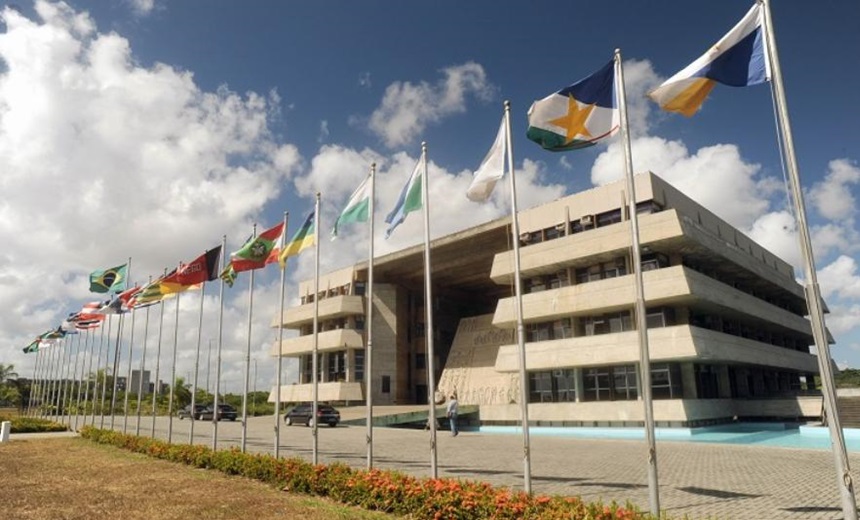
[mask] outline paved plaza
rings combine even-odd
[[[686,514],[694,518],[737,519],[837,519],[842,517],[835,479],[833,457],[830,451],[664,441],[657,444],[661,506],[667,512],[679,518]],[[587,500],[630,501],[645,510],[648,506],[648,490],[645,469],[646,454],[644,441],[610,440],[591,440],[544,436],[531,436],[533,492],[543,494],[577,495]],[[439,431],[437,446],[439,476],[487,481],[500,486],[523,489],[522,436],[463,431],[456,439],[446,431]],[[430,476],[430,437],[428,431],[390,428],[374,428],[374,466],[383,469],[393,469],[418,476]],[[318,430],[319,461],[323,463],[339,462],[358,467],[366,467],[366,428],[362,426],[323,427]],[[281,427],[281,456],[312,460],[312,429],[303,426]],[[254,452],[272,452],[274,444],[273,418],[269,416],[248,419],[247,450]],[[241,421],[218,423],[219,448],[239,445],[241,440]],[[190,421],[173,419],[172,442],[188,443]],[[195,443],[211,445],[212,423],[199,421],[195,425]],[[169,420],[159,417],[156,422],[156,436],[166,440]],[[151,418],[142,418],[141,435],[150,435]],[[852,454],[850,460],[855,476],[860,463],[860,454]],[[135,434],[136,418],[129,416],[127,433]],[[116,429],[123,430],[122,416],[114,419]],[[104,427],[111,425],[109,416]]]

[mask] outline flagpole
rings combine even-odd
[[[76,338],[76,345],[73,369],[70,375],[67,395],[64,399],[66,403],[66,407],[68,412],[68,426],[72,427],[72,405],[74,401],[74,397],[75,383],[77,380],[78,367],[81,351],[81,340],[82,334],[77,331]]]
[[[88,355],[88,347],[90,343],[90,328],[85,329],[86,338],[84,339],[83,358],[81,361],[81,369],[79,375],[77,375],[78,379],[78,386],[76,396],[75,414],[73,430],[78,432],[78,420],[81,413],[81,400],[85,378],[85,372]]]
[[[107,395],[107,378],[108,364],[110,361],[110,328],[113,324],[113,316],[108,315],[108,336],[105,342],[105,371],[104,378],[102,381],[102,386],[101,401],[99,405],[99,413],[101,416],[99,419],[99,428],[105,428],[105,399]],[[119,346],[119,335],[120,323],[117,323],[117,338],[116,342],[118,348]],[[116,353],[114,353],[114,360],[116,360]],[[112,378],[116,379],[115,374]]]
[[[369,236],[368,267],[368,274],[366,292],[366,316],[365,323],[366,335],[365,372],[366,418],[367,470],[373,469],[373,404],[372,393],[373,389],[372,376],[373,338],[372,334],[373,312],[374,255],[374,230],[375,184],[376,163],[371,163],[368,232]]]
[[[319,379],[318,375],[319,325],[319,262],[321,218],[320,213],[320,192],[316,193],[314,214],[315,224],[315,235],[314,239],[315,251],[314,278],[314,309],[313,320],[312,385],[312,459],[314,465],[318,464],[318,389]]]
[[[36,356],[35,363],[34,361],[33,375],[31,379],[30,386],[28,394],[28,402],[26,411],[24,416],[30,416],[33,408],[34,397],[34,393],[36,386],[37,376],[41,358],[40,351],[37,344]]]
[[[515,302],[517,321],[517,336],[519,360],[520,394],[520,409],[522,421],[524,480],[524,489],[527,494],[532,494],[531,473],[530,440],[530,431],[528,413],[528,382],[525,347],[525,334],[522,305],[522,290],[517,195],[514,163],[512,147],[512,137],[510,115],[511,102],[506,100],[504,104],[505,112],[506,143],[507,159],[510,171],[511,210],[512,228],[511,226],[514,261],[514,272]]]
[[[52,396],[52,404],[54,411],[55,422],[63,423],[63,419],[60,415],[61,398],[63,389],[63,378],[68,364],[69,354],[71,350],[70,341],[68,345],[65,337],[58,340],[60,342],[62,350],[59,357],[56,378],[57,376],[54,392]]]
[[[776,99],[778,115],[777,119],[780,127],[796,217],[798,221],[798,236],[804,264],[805,280],[805,296],[809,312],[812,331],[816,347],[824,403],[834,459],[844,518],[854,520],[858,519],[853,483],[838,409],[827,330],[823,313],[821,293],[817,278],[812,245],[807,222],[803,192],[796,158],[776,42],[771,15],[769,0],[762,0],[765,18],[765,33],[772,71],[772,88]]]
[[[96,358],[96,370],[94,376],[92,401],[91,405],[92,415],[90,423],[92,427],[95,425],[96,407],[96,403],[98,399],[98,388],[99,384],[98,377],[99,368],[101,364],[102,351],[106,342],[105,339],[105,335],[110,336],[110,329],[111,323],[109,317],[105,316],[106,317],[102,320],[98,351]],[[105,320],[107,323],[107,332],[104,326]]]
[[[624,149],[628,209],[630,221],[632,244],[631,248],[635,283],[635,308],[636,326],[640,349],[639,376],[644,409],[645,433],[648,452],[647,458],[648,466],[649,500],[650,513],[656,516],[660,516],[657,459],[654,424],[649,346],[640,249],[638,218],[630,138],[627,113],[625,86],[620,48],[616,49],[614,59],[617,79],[619,108],[620,112],[622,141]]]
[[[53,405],[57,379],[58,379],[58,374],[61,361],[61,347],[55,343],[50,345],[53,352],[52,359],[51,378],[48,386],[47,387],[48,392],[46,398],[48,405],[46,413],[46,419],[50,416],[51,409]]]
[[[34,405],[32,413],[32,417],[40,417],[42,412],[44,402],[43,397],[47,371],[50,361],[50,352],[41,347],[41,343],[37,341],[37,352],[41,357],[38,375],[38,388],[35,394],[34,401]]]
[[[145,313],[144,340],[142,354],[139,367],[139,376],[137,397],[136,420],[135,435],[140,436],[141,416],[144,393],[143,383],[148,342],[148,330],[151,304],[147,304]],[[153,282],[151,275],[149,278],[149,283]]]
[[[283,319],[285,294],[285,276],[287,259],[285,257],[280,274],[280,299],[278,319],[277,366],[275,398],[274,427],[274,455],[276,459],[280,457],[280,421],[282,374],[282,363],[283,355],[282,351],[283,333],[284,328],[282,323]],[[284,211],[281,247],[285,248],[287,244],[286,239],[288,227],[289,213]],[[279,253],[283,252],[283,249]]]
[[[175,319],[173,353],[172,371],[168,407],[168,444],[171,444],[172,439],[173,410],[176,382],[176,377],[178,342],[178,329],[179,321],[180,301],[181,291],[176,294]],[[193,413],[195,412],[192,410],[191,420],[194,421]],[[181,262],[178,268],[181,269]]]
[[[200,350],[202,335],[203,316],[204,306],[204,301],[206,282],[203,282],[201,286],[199,315],[198,326],[198,332],[194,370],[194,376],[192,394],[191,400],[192,410],[195,410],[196,401],[196,397],[198,382],[199,366]],[[192,416],[190,424],[189,435],[189,444],[194,445],[194,427],[196,422]],[[213,411],[213,420],[217,421],[219,412],[216,406]]]
[[[135,330],[135,320],[136,314],[131,308],[130,310],[132,317],[131,330],[128,348],[128,360],[127,375],[125,384],[124,399],[124,409],[123,434],[127,433],[128,421],[128,409],[132,370],[132,359]],[[120,312],[122,309],[122,301],[120,301]]]
[[[150,434],[151,438],[155,437],[156,422],[157,414],[157,396],[161,393],[160,372],[160,363],[162,347],[162,340],[163,324],[165,308],[165,304],[163,298],[160,302],[160,312],[157,343],[156,362],[153,387],[152,402],[152,407],[151,411],[152,417],[151,429]],[[166,275],[166,268],[164,274]]]
[[[219,303],[218,334],[218,341],[216,359],[216,378],[214,392],[214,403],[215,409],[218,409],[220,388],[221,360],[222,350],[223,324],[223,313],[224,307],[223,303],[224,295],[224,287],[225,283],[223,278],[220,278]],[[212,446],[213,451],[217,449],[218,431],[218,422],[213,415],[212,425],[213,423]],[[226,263],[226,235],[222,235],[221,261],[220,265],[224,270]]]
[[[61,372],[60,384],[57,399],[57,415],[62,411],[62,415],[59,415],[61,424],[65,424],[66,420],[66,415],[65,402],[68,385],[68,378],[70,370],[72,355],[72,351],[75,342],[73,340],[69,340],[67,345],[65,345],[65,350],[64,363]],[[66,343],[65,336],[62,342]]]
[[[114,428],[115,409],[118,379],[119,367],[121,356],[121,340],[124,323],[124,315],[120,314],[119,316],[113,361],[112,374],[113,379],[112,384],[112,392],[110,404],[110,427],[112,431]]]
[[[54,369],[56,362],[56,347],[50,344],[48,354],[49,359],[44,386],[42,394],[41,405],[42,410],[39,417],[48,418],[50,404],[49,399],[50,392],[53,382]]]
[[[118,372],[120,367],[121,353],[120,344],[121,332],[124,322],[124,316],[122,313],[122,301],[120,300],[119,306],[120,320],[114,357],[113,376],[114,374],[113,387],[111,399],[111,421],[110,426],[112,431],[114,429],[115,415],[115,408],[118,384]],[[132,259],[130,256],[127,263],[125,288],[127,289],[128,285],[127,281],[130,277],[131,273],[131,263]],[[132,313],[131,338],[129,345],[129,356],[130,358],[134,335],[134,316]],[[128,381],[126,381],[126,396],[127,392]]]
[[[437,455],[437,440],[435,386],[435,357],[433,337],[433,321],[431,267],[429,204],[427,154],[427,142],[422,142],[422,152],[421,159],[423,163],[422,180],[422,201],[424,221],[424,244],[425,252],[424,256],[425,280],[425,309],[426,313],[425,334],[425,343],[427,355],[427,374],[429,407],[428,416],[430,435],[431,478],[438,478]]]
[[[252,337],[253,296],[254,282],[254,273],[255,269],[251,269],[249,279],[249,297],[247,345],[245,357],[245,363],[246,367],[244,381],[244,388],[242,406],[242,419],[241,450],[242,454],[246,452],[247,436],[247,420],[248,416],[247,412],[248,394],[250,374],[250,357]],[[256,237],[256,222],[253,227],[252,237]]]

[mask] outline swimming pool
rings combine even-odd
[[[788,448],[830,450],[829,431],[826,427],[776,423],[739,423],[727,425],[695,428],[655,428],[655,436],[658,441],[696,442],[779,447]],[[528,430],[531,437],[544,435],[592,439],[644,439],[644,428],[532,427]],[[860,429],[843,429],[847,450],[851,452],[860,452]],[[521,428],[513,426],[483,426],[478,429],[481,433],[499,434],[521,434]]]

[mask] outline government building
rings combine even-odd
[[[821,416],[822,401],[814,379],[819,371],[802,288],[795,279],[793,268],[651,172],[635,177],[656,426],[689,427],[739,420],[795,420]],[[423,244],[374,259],[373,374],[368,381],[365,362],[366,261],[320,276],[319,294],[313,294],[313,279],[300,283],[301,302],[271,323],[299,333],[275,346],[271,354],[299,359],[299,382],[281,387],[282,402],[311,401],[314,299],[319,299],[319,400],[360,405],[369,391],[375,406],[427,403],[430,376],[445,395],[457,391],[461,405],[477,405],[481,425],[514,425],[520,420],[520,381],[517,348],[511,220],[508,216],[431,241],[434,326],[435,374],[428,373],[425,339]],[[641,426],[645,420],[637,368],[639,348],[633,309],[635,295],[629,218],[623,180],[572,195],[520,212],[519,222],[530,424],[550,426]]]

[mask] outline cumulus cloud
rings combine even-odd
[[[136,63],[128,40],[118,34],[100,32],[91,18],[65,4],[39,1],[34,6],[39,19],[32,20],[7,7],[1,13],[6,32],[0,33],[0,155],[0,191],[0,237],[5,247],[0,256],[0,300],[8,312],[0,317],[0,330],[6,345],[25,344],[37,333],[56,326],[61,317],[88,298],[86,276],[92,270],[120,264],[132,257],[132,280],[141,282],[182,260],[188,260],[220,242],[222,234],[244,238],[265,204],[278,196],[285,180],[298,169],[302,159],[294,145],[276,143],[268,127],[279,101],[275,94],[237,94],[224,87],[208,92],[197,87],[191,73],[160,63],[145,68]],[[267,335],[271,308],[256,327]],[[30,363],[15,350],[14,364]]]
[[[836,220],[848,218],[856,213],[854,197],[850,190],[850,186],[860,183],[860,168],[854,163],[846,159],[837,159],[830,162],[828,166],[828,172],[823,181],[817,183],[810,189],[808,198],[817,211],[824,217],[831,220]]]
[[[149,14],[156,8],[155,0],[128,0],[131,5],[132,9],[137,15],[144,16]]]
[[[452,66],[442,70],[443,78],[433,85],[423,81],[417,84],[406,82],[395,82],[387,87],[380,106],[370,115],[368,127],[380,137],[385,145],[392,148],[411,143],[430,124],[436,123],[446,117],[466,111],[466,99],[472,96],[484,101],[492,99],[495,89],[488,81],[483,66],[472,61],[461,65]]]

